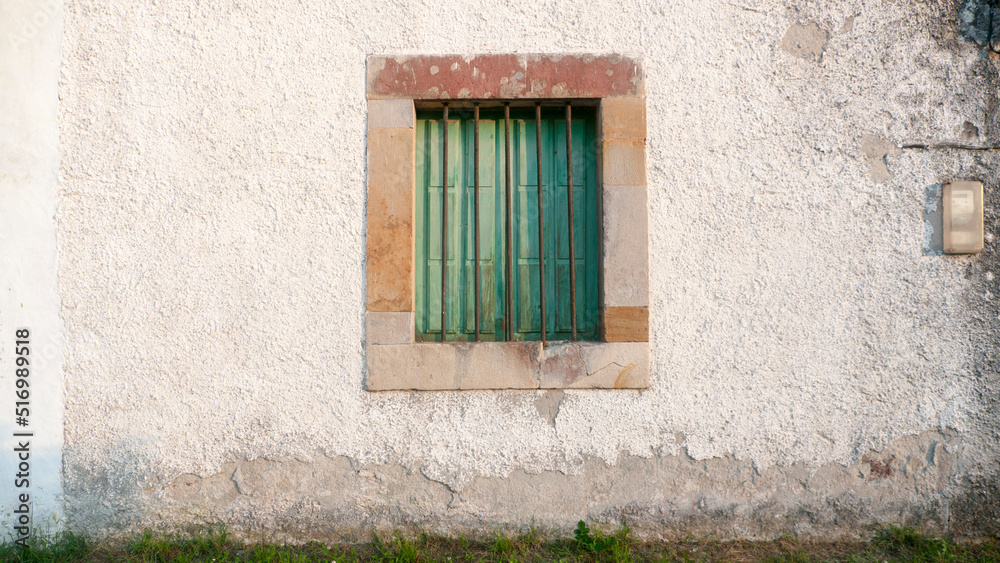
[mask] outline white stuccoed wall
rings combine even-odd
[[[64,341],[57,284],[56,215],[58,158],[58,95],[61,1],[11,0],[0,3],[0,375],[0,511],[4,537],[14,533],[11,517],[19,494],[29,494],[34,530],[55,530],[62,520],[61,479],[63,428],[62,359]],[[23,427],[15,425],[15,330],[29,328],[30,426]],[[15,488],[15,477],[21,462],[14,448],[26,441],[30,442],[28,486]],[[13,437],[14,433],[33,433],[32,437]]]
[[[955,499],[995,465],[997,417],[982,393],[996,373],[976,363],[996,348],[981,332],[991,310],[985,257],[940,257],[924,250],[926,190],[953,177],[992,179],[993,154],[953,151],[890,151],[884,182],[861,148],[866,134],[889,142],[957,140],[965,120],[981,129],[980,145],[992,141],[996,67],[956,33],[957,5],[886,2],[672,1],[365,1],[357,2],[68,2],[65,13],[60,110],[59,292],[66,329],[65,501],[71,525],[96,531],[222,519],[241,531],[291,522],[284,532],[295,536],[296,514],[374,513],[380,494],[342,503],[297,490],[295,472],[345,461],[348,489],[388,465],[410,476],[378,477],[379,486],[404,489],[413,477],[446,484],[449,502],[404,505],[360,523],[345,516],[344,526],[415,524],[444,530],[478,521],[527,522],[534,513],[463,508],[463,494],[510,476],[530,488],[532,475],[574,474],[599,497],[600,472],[650,459],[724,464],[682,495],[666,481],[653,495],[685,515],[737,494],[733,466],[750,475],[814,475],[822,468],[864,466],[863,456],[924,443],[894,465],[901,476],[911,464],[931,464],[941,475],[930,490],[886,480],[868,520],[890,519],[932,499]],[[653,387],[643,392],[579,391],[557,396],[531,392],[372,393],[364,392],[365,57],[369,53],[619,53],[643,56],[647,77]],[[781,44],[792,25],[813,23],[830,35],[822,57],[796,56]],[[753,526],[753,515],[733,516],[737,532],[750,537],[801,529],[790,502],[788,524]],[[552,497],[555,526],[584,517],[579,504]],[[830,483],[828,494],[865,485],[865,475],[853,469]],[[272,476],[248,482],[249,462],[273,464]],[[949,527],[948,509],[931,509],[930,526]],[[648,533],[669,515],[636,516]],[[814,534],[845,533],[834,524],[815,524]],[[739,503],[766,502],[770,493],[756,491]]]

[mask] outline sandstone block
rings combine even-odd
[[[604,305],[612,307],[648,307],[648,285],[649,271],[648,248],[648,213],[646,187],[641,186],[606,187],[603,193],[603,229]]]
[[[645,162],[645,143],[641,141],[605,141],[602,146],[603,182],[605,187],[612,186],[643,186],[647,185]]]
[[[483,342],[459,345],[458,358],[458,380],[460,389],[538,389],[538,372],[541,349],[541,342]]]
[[[640,389],[649,387],[649,349],[647,343],[558,342],[552,344],[543,351],[541,365],[540,388],[617,389]]]
[[[407,128],[411,129],[415,127],[415,111],[413,101],[405,100],[368,100],[368,130],[377,129]]]
[[[413,312],[367,312],[366,317],[366,344],[371,345],[402,344],[413,344],[415,330],[414,326],[415,316]]]
[[[396,128],[370,130],[368,140],[367,270],[367,310],[379,312],[414,312],[414,285],[413,281],[414,261],[413,231],[414,225],[414,162],[415,140],[413,129]]]
[[[601,309],[601,332],[602,339],[607,342],[648,342],[648,307],[606,307]]]
[[[366,388],[371,391],[394,390],[437,390],[457,388],[456,373],[456,352],[454,346],[414,344],[410,345],[370,345],[366,347],[367,365]]]
[[[645,99],[640,97],[623,97],[602,99],[600,108],[601,122],[601,133],[604,141],[617,140],[633,142],[637,141],[645,142],[647,129]]]

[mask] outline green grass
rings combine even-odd
[[[93,551],[93,545],[84,537],[70,533],[63,533],[50,536],[32,536],[27,543],[27,547],[22,547],[9,541],[0,545],[0,562],[49,563],[80,561],[87,561]]]
[[[544,533],[533,526],[513,536],[497,530],[486,540],[469,540],[463,536],[448,538],[427,535],[409,536],[399,533],[382,536],[375,534],[369,542],[349,545],[246,543],[232,539],[224,527],[213,527],[187,534],[165,534],[146,532],[129,538],[96,542],[72,533],[33,538],[25,548],[9,542],[0,544],[0,563],[146,562],[285,563],[327,563],[382,562],[386,563],[473,562],[711,562],[809,563],[816,562],[871,563],[917,562],[922,563],[1000,563],[1000,540],[992,538],[976,542],[957,543],[948,539],[920,534],[911,529],[897,526],[877,526],[866,542],[803,542],[789,537],[767,542],[702,540],[689,539],[669,542],[644,542],[636,540],[624,523],[612,533],[580,521],[572,537]]]

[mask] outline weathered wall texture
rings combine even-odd
[[[70,527],[98,531],[225,520],[234,530],[298,538],[352,535],[374,526],[453,531],[484,524],[566,526],[583,517],[615,522],[623,514],[642,535],[701,533],[765,537],[787,532],[823,536],[854,535],[876,520],[969,534],[998,531],[1000,388],[996,180],[998,152],[900,147],[957,142],[978,146],[999,145],[996,64],[960,34],[958,2],[740,0],[730,3],[613,1],[273,2],[74,2],[66,5],[61,90],[60,288],[66,332],[65,507]],[[645,60],[648,124],[651,388],[647,391],[367,393],[364,389],[365,58],[368,53],[627,53]],[[935,188],[955,177],[986,183],[988,243],[978,257],[943,257],[935,246]]]

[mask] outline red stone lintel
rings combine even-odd
[[[367,62],[367,94],[369,99],[395,98],[412,99],[477,99],[600,98],[644,95],[643,73],[641,61],[620,55],[558,55],[554,54],[508,55],[476,55],[394,56],[369,56]]]

